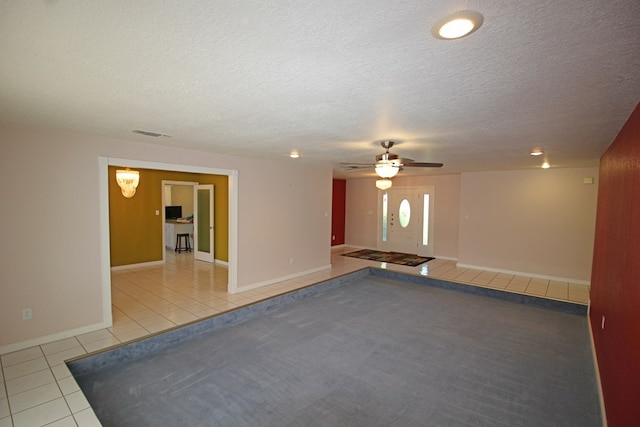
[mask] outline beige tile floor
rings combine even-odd
[[[237,294],[226,293],[227,268],[194,260],[192,254],[168,252],[166,265],[113,271],[112,278],[113,327],[7,354],[0,355],[1,368],[0,375],[3,385],[0,389],[0,427],[73,426],[87,427],[100,425],[93,411],[64,363],[68,359],[129,341],[266,298],[369,266],[379,267],[479,286],[567,301],[587,304],[589,288],[584,285],[456,267],[456,262],[437,259],[418,267],[408,267],[379,263],[341,256],[355,248],[341,248],[332,249],[332,269]]]

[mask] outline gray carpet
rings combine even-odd
[[[349,284],[294,302],[208,334],[203,334],[137,359],[76,375],[78,382],[104,426],[531,426],[601,426],[601,419],[586,317],[448,290],[368,276]]]

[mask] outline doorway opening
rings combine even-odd
[[[162,243],[163,247],[163,257],[162,261],[166,263],[166,255],[165,250],[175,250],[176,240],[176,234],[183,233],[189,234],[190,244],[193,248],[193,235],[194,231],[192,222],[180,223],[177,221],[185,219],[188,221],[193,218],[194,212],[194,208],[193,189],[197,182],[184,181],[162,180],[162,207],[163,239]],[[168,217],[166,214],[168,206],[175,213]],[[179,211],[179,217],[177,216]]]
[[[166,262],[164,249],[172,250],[176,249],[178,234],[188,234],[191,251],[187,252],[193,255],[196,260],[228,266],[228,261],[221,259],[215,259],[216,249],[226,257],[228,242],[223,247],[215,241],[215,229],[214,223],[219,216],[221,229],[226,230],[228,226],[227,215],[215,215],[215,186],[220,184],[200,184],[199,182],[167,180],[162,180],[163,220],[164,227],[163,232],[163,262]],[[169,211],[178,212],[171,216],[166,216]]]
[[[379,249],[390,252],[399,252],[424,256],[433,256],[434,241],[433,237],[435,197],[435,186],[430,186],[417,187],[393,188],[380,193],[378,216],[379,221],[378,244]]]
[[[100,242],[101,285],[103,300],[103,317],[105,324],[112,325],[111,305],[112,307],[111,288],[110,230],[109,223],[109,193],[108,170],[109,166],[139,168],[169,171],[195,173],[211,175],[223,175],[228,177],[228,278],[227,291],[232,294],[237,293],[238,224],[238,174],[237,170],[224,169],[176,164],[171,164],[120,158],[99,157],[99,177],[100,181],[99,192]]]

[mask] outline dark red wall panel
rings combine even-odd
[[[597,215],[590,297],[591,301],[590,318],[599,368],[608,423],[609,427],[640,425],[640,103],[602,158],[600,166]],[[604,330],[601,324],[604,316]]]
[[[346,180],[335,179],[333,180],[332,213],[332,235],[331,246],[340,245],[345,244],[345,224],[346,192]]]

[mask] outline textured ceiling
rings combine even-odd
[[[113,1],[9,0],[0,2],[0,120],[46,126],[134,140],[257,158],[284,158],[291,149],[302,153],[298,163],[331,165],[338,177],[361,176],[362,172],[342,172],[338,162],[370,162],[382,151],[377,140],[398,139],[394,153],[420,161],[446,163],[441,170],[415,168],[401,173],[445,173],[538,167],[542,160],[527,155],[531,148],[542,146],[552,167],[594,166],[640,99],[640,3],[636,0],[429,1],[333,0],[312,1],[222,0],[161,0]],[[433,23],[445,15],[468,8],[484,14],[484,26],[468,37],[452,41],[437,40],[429,33]],[[170,135],[154,139],[131,133],[135,128]]]

